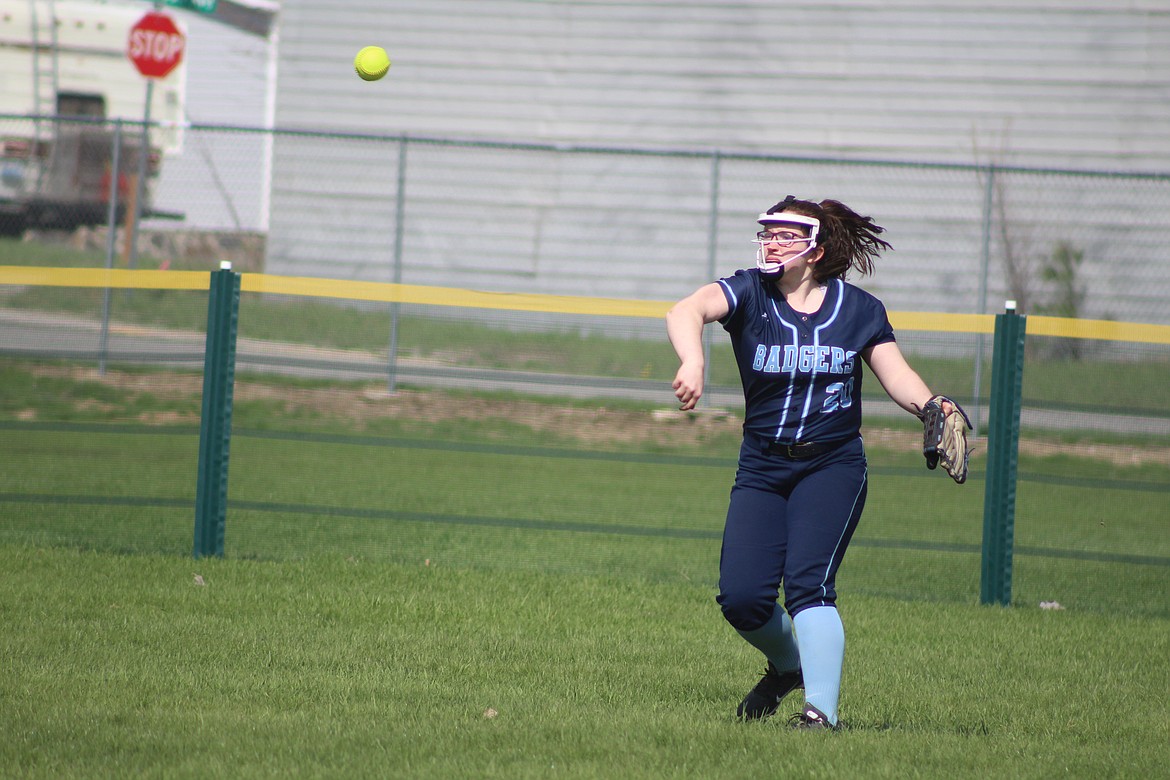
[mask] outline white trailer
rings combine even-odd
[[[185,69],[182,63],[164,79],[157,79],[151,90],[127,55],[131,27],[150,9],[150,4],[95,0],[5,0],[0,16],[0,234],[18,234],[28,227],[71,229],[79,225],[106,222],[116,137],[123,139],[118,151],[118,202],[124,209],[134,193],[140,170],[144,173],[141,210],[149,212],[151,193],[165,155],[180,151],[184,118]],[[149,132],[149,142],[144,144],[143,119],[161,125]],[[150,148],[144,166],[140,161],[139,149]],[[148,92],[152,94],[149,114],[146,105]]]

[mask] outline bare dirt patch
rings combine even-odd
[[[440,391],[404,390],[391,394],[375,386],[314,388],[293,387],[238,380],[233,394],[236,401],[272,401],[289,415],[306,412],[343,421],[346,427],[361,431],[372,421],[385,418],[420,420],[468,420],[499,419],[595,447],[620,449],[625,444],[649,444],[662,447],[691,448],[723,436],[738,434],[742,420],[736,415],[719,412],[683,413],[671,408],[646,411],[607,408],[603,403],[595,406],[565,406],[537,401],[489,399]],[[169,399],[198,398],[202,391],[202,378],[189,374],[151,373],[140,374],[69,367],[42,366],[35,369],[36,374],[99,383],[123,391],[130,409],[135,395],[145,393]],[[1020,441],[1020,452],[1043,457],[1072,454],[1120,465],[1170,464],[1170,447],[1139,447],[1091,443],[1073,445],[1029,437]],[[869,446],[913,452],[921,446],[920,434],[910,431],[867,426],[863,433]],[[197,415],[168,412],[136,413],[134,420],[147,424],[198,423]],[[78,398],[77,410],[99,408],[116,413],[109,403]],[[986,452],[986,439],[972,440],[978,455]]]

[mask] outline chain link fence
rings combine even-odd
[[[243,276],[228,554],[276,558],[320,550],[501,568],[525,566],[604,573],[644,564],[643,576],[709,577],[734,458],[741,400],[729,347],[713,327],[707,413],[686,418],[668,413],[675,360],[659,316],[601,311],[608,299],[660,308],[705,282],[753,263],[754,215],[785,195],[837,198],[878,219],[894,244],[873,278],[856,280],[887,302],[904,349],[930,385],[965,402],[980,429],[986,424],[991,342],[985,331],[948,327],[948,316],[998,312],[1010,297],[1030,319],[1024,380],[1017,527],[1020,598],[1076,600],[1094,608],[1135,608],[1133,593],[1145,592],[1144,609],[1165,615],[1170,404],[1156,389],[1170,382],[1166,332],[1170,270],[1164,236],[1170,220],[1170,176],[760,157],[697,151],[567,148],[200,126],[184,127],[181,151],[152,161],[134,154],[141,127],[100,124],[109,152],[63,161],[53,149],[20,148],[27,118],[0,118],[4,147],[0,265],[160,271],[139,289],[77,283],[0,282],[0,514],[0,539],[185,553],[190,541],[207,296],[182,280],[230,261]],[[920,466],[913,419],[895,410],[870,376],[865,385],[867,444],[875,451],[873,509],[853,555],[870,563],[850,570],[870,591],[918,598],[921,578],[940,576],[948,590],[929,597],[966,599],[977,590],[982,475],[978,449],[972,479],[961,493]],[[69,165],[102,167],[97,203],[55,202],[55,214],[31,209],[40,164],[64,182]],[[1068,323],[1111,320],[1152,325],[1119,338],[1100,322],[1082,334]],[[419,299],[404,302],[386,291],[410,288]],[[135,175],[145,161],[147,178],[139,195]],[[585,541],[558,557],[568,538]]]
[[[747,155],[711,150],[593,148],[200,125],[150,130],[146,165],[136,151],[144,144],[140,123],[98,123],[54,117],[60,139],[85,133],[86,145],[32,143],[32,118],[0,115],[0,231],[34,240],[67,240],[102,251],[112,244],[110,263],[134,266],[145,256],[180,267],[211,267],[232,258],[239,268],[277,274],[460,287],[495,291],[674,301],[701,284],[753,263],[754,215],[789,193],[810,199],[837,198],[884,225],[895,250],[882,258],[874,278],[852,279],[882,298],[890,310],[971,313],[997,313],[1006,299],[1016,300],[1020,313],[1170,324],[1170,270],[1166,236],[1170,227],[1170,172],[1059,171],[997,166],[993,159],[968,166]],[[161,135],[182,140],[174,152],[162,153]],[[107,242],[109,224],[117,226],[117,241]],[[116,157],[120,175],[108,174]]]

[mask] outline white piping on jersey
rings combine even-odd
[[[727,315],[725,316],[728,318],[735,312],[738,307],[738,300],[732,288],[723,279],[719,279],[718,282],[724,289],[727,295],[731,300],[731,306]]]
[[[826,584],[833,567],[833,562],[837,559],[839,550],[845,535],[849,530],[850,524],[848,520],[845,525],[834,549],[824,573],[820,588],[822,597],[827,596],[827,589]],[[868,475],[867,465],[863,471],[862,479],[849,513],[848,517],[852,517],[862,493],[867,483]]]
[[[789,385],[777,431],[772,439],[780,439],[787,421],[789,409],[792,403],[797,369],[797,361],[793,361],[793,367],[789,373]],[[777,322],[792,332],[793,343],[799,345],[799,333],[795,324],[788,323],[782,318],[774,299],[769,298],[769,302],[772,308]]]
[[[808,417],[809,411],[815,388],[815,381],[817,372],[815,360],[812,365],[806,397],[800,420],[800,425],[795,435],[795,441],[800,442]],[[820,346],[819,337],[822,330],[831,326],[841,311],[843,299],[842,281],[838,279],[836,283],[837,287],[837,298],[833,312],[825,322],[814,329],[812,346],[814,350]]]

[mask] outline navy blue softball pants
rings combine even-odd
[[[772,615],[782,586],[785,608],[792,616],[809,607],[836,604],[835,577],[863,509],[867,492],[867,466],[862,439],[858,437],[832,451],[804,461],[765,452],[745,438],[729,505],[722,543],[718,602],[728,623],[742,632],[761,628]]]

